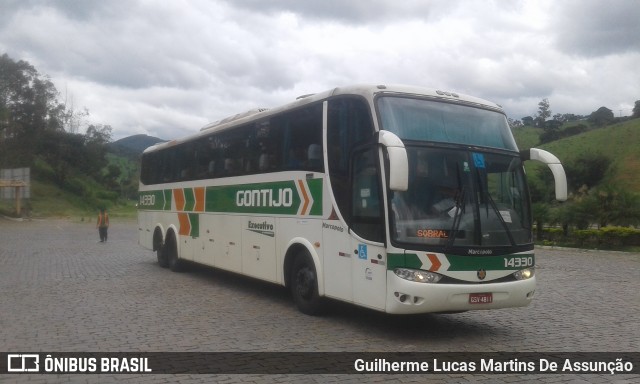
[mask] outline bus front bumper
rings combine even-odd
[[[414,314],[436,312],[453,312],[475,310],[481,310],[528,306],[533,298],[536,286],[536,280],[535,276],[525,280],[509,282],[477,284],[433,284],[413,282],[400,278],[392,271],[387,271],[387,287],[386,312],[396,314]]]

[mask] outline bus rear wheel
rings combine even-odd
[[[178,256],[177,243],[174,235],[169,235],[167,239],[163,248],[166,255],[168,266],[173,272],[181,272],[183,269],[183,264],[182,260],[180,260]]]
[[[303,313],[309,315],[317,315],[321,313],[323,309],[323,301],[318,292],[318,282],[317,275],[313,261],[308,255],[299,255],[294,261],[292,268],[291,281],[291,289],[293,300],[297,308]]]
[[[165,250],[165,245],[159,245],[156,251],[158,263],[162,268],[166,268],[169,266],[166,249]]]

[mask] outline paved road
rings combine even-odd
[[[0,351],[108,351],[188,351],[403,352],[488,352],[497,351],[520,352],[600,352],[640,351],[640,254],[570,250],[537,250],[538,288],[533,304],[527,308],[469,312],[455,315],[391,316],[335,303],[325,317],[309,317],[297,312],[283,288],[206,268],[192,268],[184,273],[173,273],[158,266],[153,253],[138,246],[136,223],[113,220],[107,244],[99,243],[94,224],[65,221],[43,221],[17,222],[0,219]],[[97,382],[129,380],[135,382],[337,382],[519,382],[638,382],[640,375],[461,375],[414,375],[216,375],[118,375],[104,376],[76,375],[0,376],[0,382]]]

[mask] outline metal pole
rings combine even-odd
[[[21,212],[21,200],[19,192],[20,192],[20,186],[16,186],[15,189],[16,207],[16,212],[17,216],[20,216]]]

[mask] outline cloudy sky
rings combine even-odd
[[[255,107],[274,107],[293,100],[299,95],[323,91],[337,86],[358,83],[419,85],[483,97],[502,105],[511,119],[536,114],[538,101],[548,97],[552,113],[588,114],[604,105],[618,116],[630,115],[635,101],[640,99],[640,5],[634,0],[535,0],[531,1],[433,0],[25,0],[0,0],[0,54],[7,53],[12,59],[29,61],[42,74],[49,75],[64,99],[76,109],[88,108],[87,123],[112,125],[115,139],[142,133],[166,139],[180,137],[196,131],[205,124]]]

